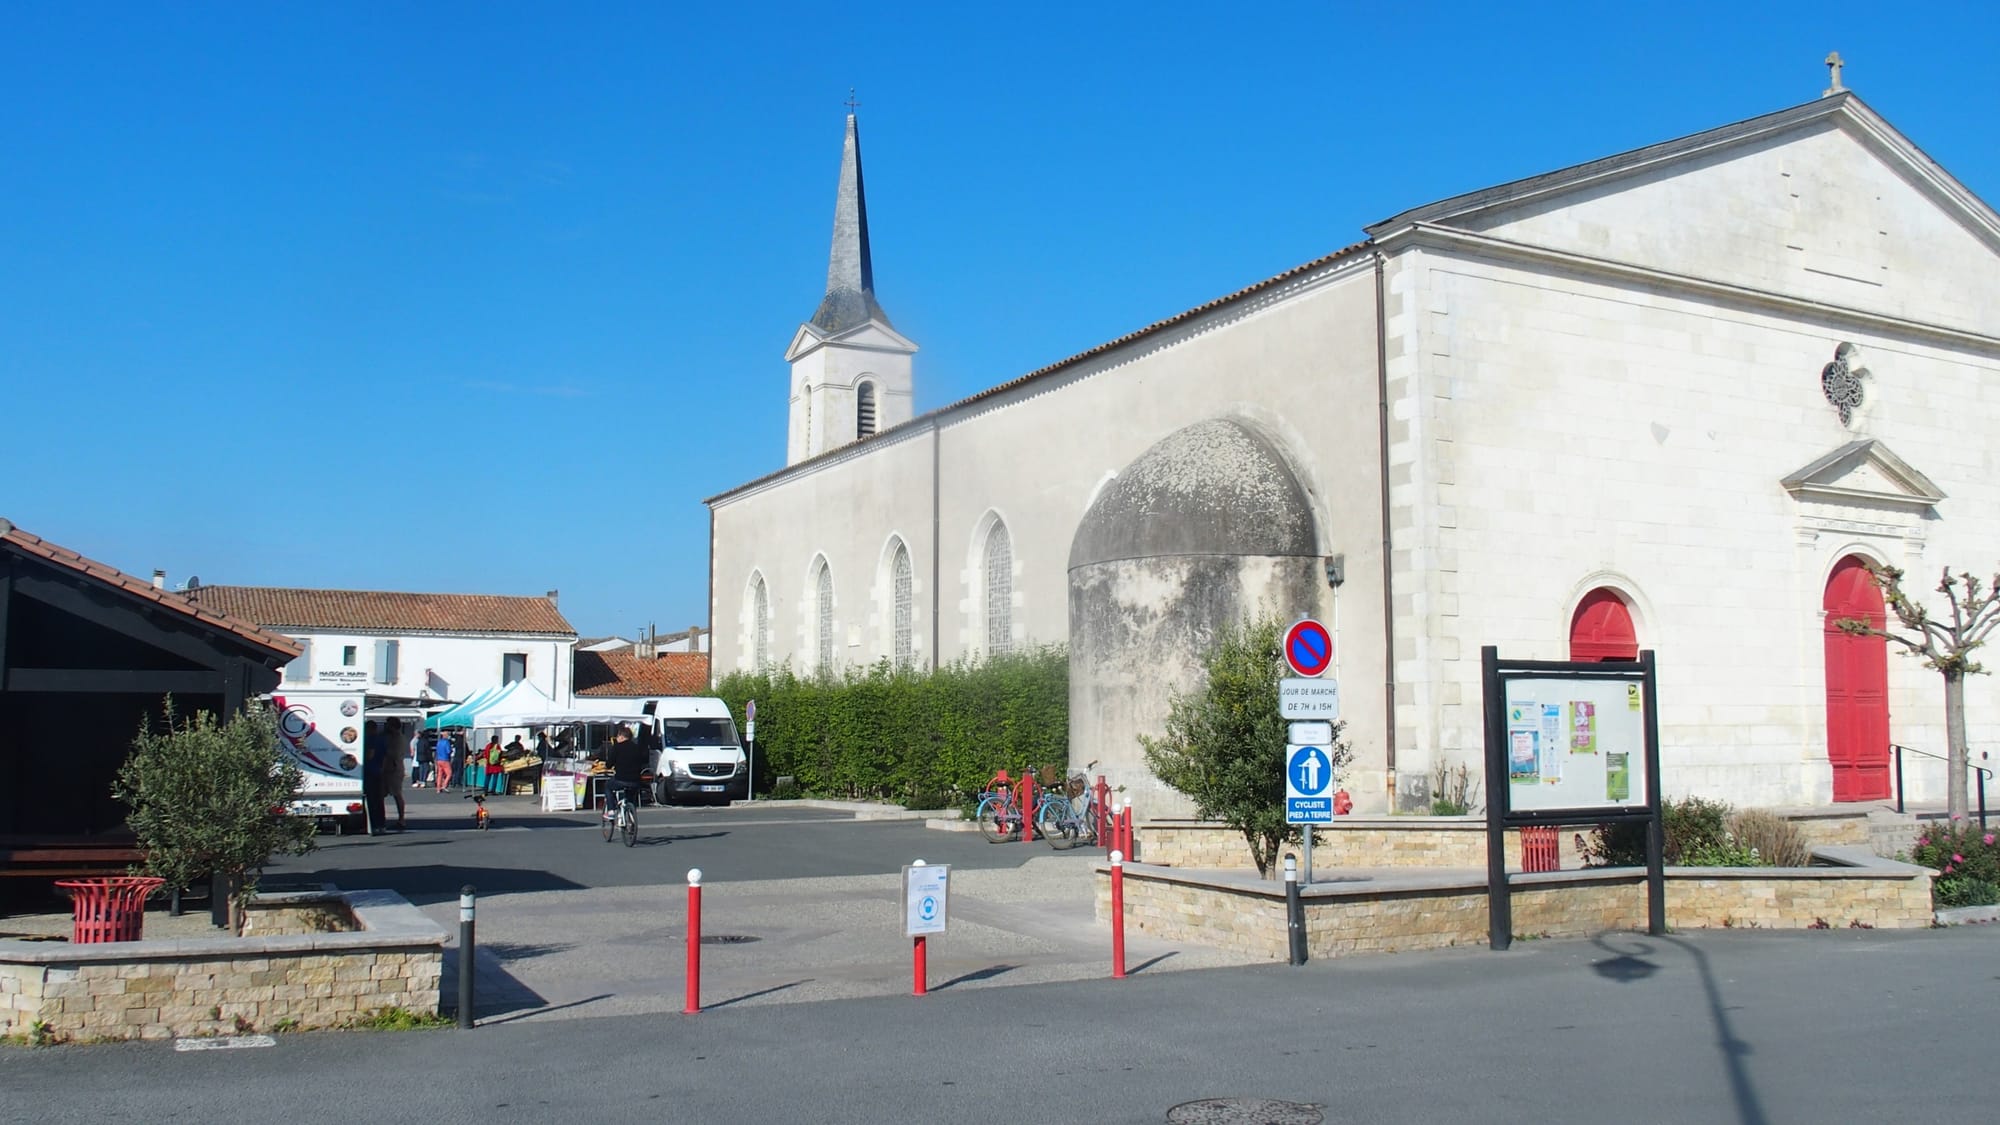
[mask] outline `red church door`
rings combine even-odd
[[[1878,628],[1885,626],[1885,599],[1859,558],[1850,556],[1838,563],[1826,587],[1824,639],[1827,704],[1827,751],[1832,768],[1833,800],[1842,802],[1884,799],[1890,795],[1889,764],[1889,718],[1886,689],[1887,645],[1883,637],[1851,635],[1836,627],[1841,619],[1863,620]]]
[[[1573,617],[1569,646],[1571,661],[1637,661],[1639,652],[1636,631],[1627,606],[1617,594],[1607,588],[1596,588],[1582,599]]]

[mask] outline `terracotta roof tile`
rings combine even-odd
[[[412,593],[239,586],[203,586],[188,595],[196,604],[245,618],[272,629],[351,629],[368,631],[575,635],[575,631],[549,597]]]
[[[705,653],[664,653],[653,659],[641,659],[630,651],[576,652],[574,664],[574,693],[581,697],[620,697],[691,696],[707,694],[709,688],[710,657]]]
[[[0,541],[26,555],[63,567],[127,594],[164,608],[282,656],[287,660],[298,657],[303,650],[291,638],[267,631],[252,622],[227,613],[220,606],[192,604],[177,594],[157,588],[152,583],[44,540],[0,518]]]

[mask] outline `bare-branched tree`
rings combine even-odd
[[[1968,810],[1967,777],[1969,758],[1964,705],[1964,678],[1987,671],[1971,657],[2000,622],[2000,572],[1985,584],[1969,572],[1952,573],[1944,567],[1936,592],[1945,595],[1950,610],[1948,619],[1936,618],[1903,590],[1904,571],[1891,565],[1868,564],[1869,572],[1884,594],[1886,605],[1897,627],[1879,628],[1866,621],[1849,618],[1834,623],[1849,634],[1881,636],[1940,673],[1944,679],[1948,754],[1948,809],[1951,816],[1963,818]]]

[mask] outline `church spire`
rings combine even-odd
[[[889,322],[874,296],[857,120],[853,112],[856,104],[850,95],[825,295],[810,323],[828,334],[842,333],[873,319],[887,326]]]

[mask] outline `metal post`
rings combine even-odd
[[[475,934],[475,917],[476,889],[472,884],[462,886],[459,903],[459,916],[460,920],[458,976],[457,1025],[461,1030],[474,1028]]]
[[[1111,904],[1113,979],[1122,979],[1126,976],[1125,963],[1123,872],[1124,856],[1122,852],[1115,850],[1110,854],[1111,874]]]
[[[1303,826],[1303,833],[1304,839],[1302,852],[1303,856],[1303,883],[1310,884],[1312,877],[1312,862],[1314,825],[1308,824]]]
[[[1021,785],[1021,806],[1022,829],[1021,838],[1023,842],[1033,842],[1035,838],[1034,815],[1035,817],[1036,783],[1034,775],[1028,774],[1023,777]]]
[[[745,771],[745,798],[746,804],[754,799],[754,780],[755,738],[746,739],[748,748]]]
[[[927,996],[927,941],[925,935],[915,935],[913,939],[913,987],[912,996]],[[911,867],[922,867],[926,865],[923,859],[915,859]]]
[[[1301,965],[1307,961],[1307,943],[1302,901],[1298,876],[1298,860],[1294,855],[1286,854],[1283,864],[1287,906],[1290,965]]]
[[[1975,776],[1977,791],[1979,822],[1983,832],[1987,826],[1987,809],[1985,791],[1986,770],[1975,768],[1977,771]]]
[[[1903,770],[1903,749],[1901,744],[1894,745],[1895,757],[1896,797],[1897,798],[1896,811],[1901,815],[1905,810]]]
[[[219,929],[230,925],[230,881],[226,875],[219,871],[211,874],[210,904],[211,924]]]
[[[1109,788],[1104,775],[1099,774],[1094,787],[1096,823],[1094,827],[1097,844],[1109,851],[1111,846],[1108,837],[1109,808],[1108,810]]]
[[[698,1014],[700,1010],[700,987],[701,869],[695,868],[687,872],[688,891],[684,1014]]]

